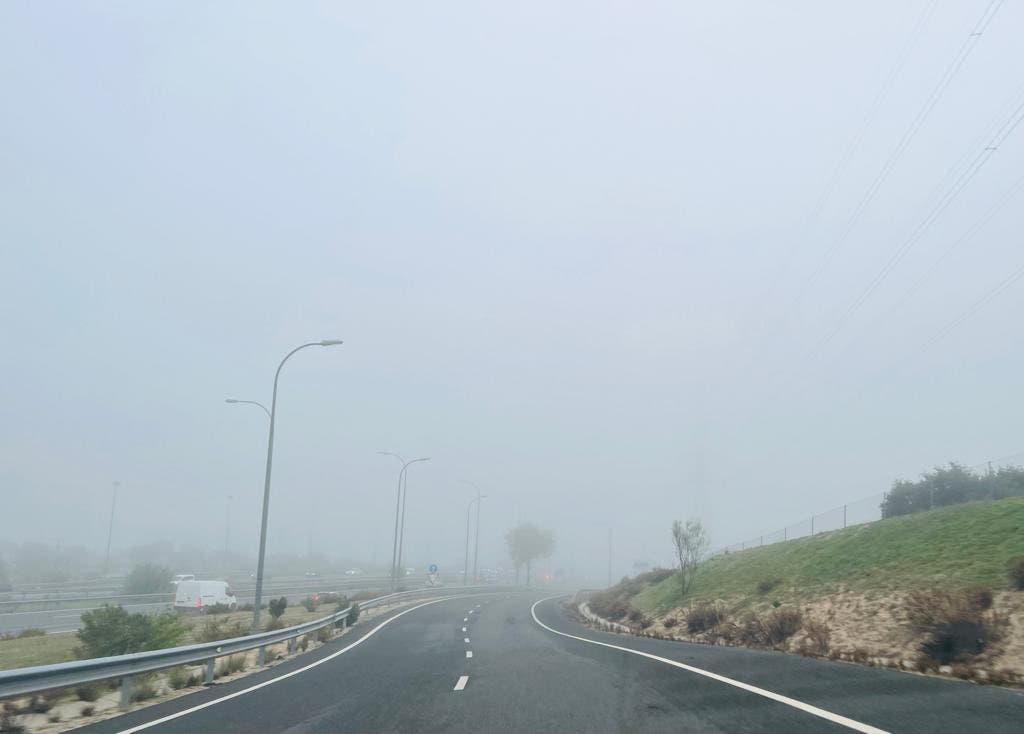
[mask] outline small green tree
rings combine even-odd
[[[99,608],[83,613],[81,617],[82,626],[77,633],[80,644],[76,654],[83,658],[102,657],[172,647],[180,643],[187,630],[175,614],[168,612],[152,615],[127,612],[123,607],[105,605]]]
[[[691,586],[698,566],[707,551],[709,544],[709,539],[700,519],[690,519],[685,524],[677,520],[672,523],[672,538],[680,569],[681,594],[685,597]]]
[[[268,603],[267,607],[269,613],[273,619],[278,619],[284,614],[289,602],[286,597],[283,596],[277,599],[271,599]]]
[[[519,571],[521,566],[526,565],[526,585],[529,586],[531,577],[531,565],[533,560],[540,558],[546,558],[551,556],[555,547],[554,537],[551,531],[539,528],[531,523],[524,523],[507,532],[505,537],[510,556],[516,568],[516,583],[519,583]]]
[[[169,592],[171,588],[172,571],[167,567],[151,563],[145,563],[134,566],[125,581],[124,590],[126,594],[153,594]]]

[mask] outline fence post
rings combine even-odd
[[[814,534],[814,520],[815,518],[812,514],[811,519],[811,536],[815,535]]]
[[[784,537],[784,541],[786,541],[788,538],[788,534],[787,532],[788,528],[784,527],[783,532]]]
[[[130,707],[132,700],[132,678],[130,675],[122,678],[120,688],[120,697],[119,706],[121,710],[126,710]]]
[[[206,661],[205,672],[205,679],[204,684],[208,686],[212,685],[214,681],[215,666],[216,658],[211,658]]]
[[[760,545],[763,546],[764,544],[764,538],[763,534],[760,538]]]
[[[847,526],[847,505],[844,504],[843,509],[843,528],[845,529]]]

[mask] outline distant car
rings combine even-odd
[[[181,581],[195,581],[196,579],[195,574],[176,574],[172,579],[172,584],[177,587]]]
[[[405,576],[409,576],[414,574],[416,569],[412,567],[408,567],[406,568],[405,569]]]
[[[364,571],[359,568],[352,568],[345,571],[345,575],[349,576],[353,576],[364,575]]]
[[[309,571],[305,573],[306,578],[307,577],[317,577],[318,573],[314,571]]]
[[[238,608],[237,599],[227,582],[214,580],[183,580],[177,585],[173,607],[176,611],[205,613],[208,607],[216,605],[222,605],[233,611]]]

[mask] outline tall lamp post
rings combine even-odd
[[[429,461],[431,457],[423,457],[407,461],[397,453],[385,451],[377,451],[382,455],[392,456],[398,459],[402,464],[398,477],[398,485],[396,499],[395,524],[393,543],[393,553],[391,569],[392,590],[396,589],[398,582],[398,570],[401,563],[401,543],[404,537],[405,494],[404,485],[407,475],[407,469],[413,463]]]
[[[469,570],[469,537],[471,513],[474,502],[477,506],[476,531],[473,570],[474,583],[477,577],[477,567],[479,532],[480,508],[480,501],[488,495],[481,494],[479,489],[475,483],[467,480],[459,480],[463,483],[472,486],[476,492],[476,496],[470,501],[467,507],[467,514],[465,548],[464,585],[468,584]]]
[[[108,538],[105,557],[104,568],[104,576],[108,575],[112,535],[112,531],[115,514],[116,503],[118,490],[120,483],[119,481],[113,481],[113,487],[112,500],[108,528]]]
[[[271,407],[269,413],[269,427],[265,479],[262,509],[260,539],[254,603],[254,612],[252,632],[257,633],[259,629],[265,559],[266,540],[271,482],[277,394],[279,377],[284,365],[292,355],[301,350],[309,347],[318,346],[324,347],[342,345],[342,340],[322,340],[320,341],[303,344],[290,351],[281,361],[275,373]],[[237,401],[248,403],[255,401]]]

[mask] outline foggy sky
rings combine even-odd
[[[378,450],[433,458],[409,469],[409,560],[461,566],[469,479],[483,490],[481,563],[504,560],[503,532],[526,519],[555,530],[558,563],[603,577],[608,529],[613,528],[616,576],[637,559],[668,562],[671,519],[701,515],[721,546],[861,497],[951,459],[973,464],[1024,450],[1019,408],[1024,282],[1011,287],[927,349],[921,347],[1023,262],[1019,196],[929,272],[943,250],[973,227],[1024,171],[1024,128],[1011,135],[879,288],[822,349],[815,347],[932,207],[1021,92],[1023,6],[1006,2],[829,264],[795,302],[987,5],[987,0],[939,4],[866,128],[863,121],[927,3],[444,3],[4,3],[0,10],[0,245],[2,252],[0,487],[4,539],[104,545],[112,481],[122,482],[114,548],[160,539],[219,546],[230,494],[233,550],[255,553],[268,421],[258,408],[224,405],[228,396],[269,402],[274,369],[287,350],[306,341],[341,337],[346,345],[296,354],[281,376],[269,551],[319,552],[385,562],[390,550],[397,462]],[[863,127],[865,132],[818,215],[812,214],[837,166]],[[903,303],[907,290],[926,271],[929,279]]]

